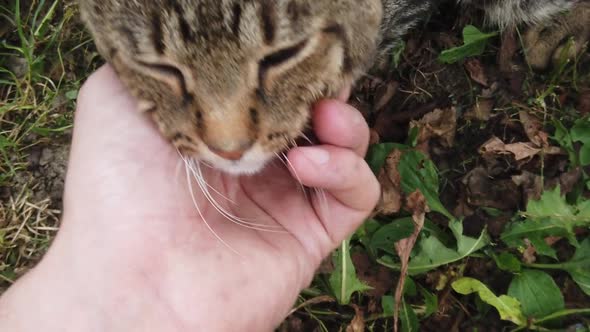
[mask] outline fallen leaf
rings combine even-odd
[[[495,102],[495,100],[491,98],[478,98],[476,103],[471,110],[465,113],[465,118],[469,120],[486,121],[490,119],[491,115]]]
[[[371,129],[370,132],[370,136],[369,145],[373,145],[381,143],[380,142],[380,137],[378,132],[373,129]]]
[[[301,318],[292,316],[286,319],[281,325],[277,331],[280,332],[305,332],[305,327],[303,322]]]
[[[364,314],[360,308],[356,305],[353,304],[352,307],[354,308],[355,312],[355,316],[351,322],[346,328],[346,332],[364,332],[365,330],[365,325]]]
[[[411,127],[416,127],[419,129],[418,140],[418,145],[428,145],[429,140],[436,138],[440,140],[442,146],[449,148],[453,146],[456,134],[457,126],[457,113],[455,108],[453,107],[446,109],[436,109],[426,115],[418,121],[412,121],[410,124]],[[425,153],[429,152],[426,149]]]
[[[543,131],[543,125],[539,119],[531,115],[525,111],[520,111],[519,113],[520,121],[523,126],[525,132],[530,141],[538,147],[542,147],[549,146],[548,139],[548,134]]]
[[[465,62],[464,66],[467,71],[472,79],[476,82],[486,87],[489,87],[488,79],[483,66],[478,59],[469,59]]]
[[[395,214],[401,210],[402,201],[401,178],[398,169],[398,165],[402,156],[402,151],[395,149],[387,156],[383,168],[379,171],[378,179],[382,188],[382,195],[379,203],[375,210],[375,214],[388,215]]]
[[[582,178],[583,173],[581,168],[577,167],[563,174],[556,178],[552,178],[548,179],[539,175],[523,170],[521,174],[512,176],[512,181],[517,185],[522,188],[526,205],[530,200],[539,200],[542,194],[546,190],[553,190],[558,184],[561,188],[562,193],[567,194],[572,191]]]
[[[528,160],[538,154],[542,149],[536,148],[532,143],[528,143],[518,142],[520,143],[505,144],[505,150],[513,154],[516,161]]]
[[[498,61],[501,72],[506,73],[510,73],[515,71],[515,65],[513,59],[519,49],[519,43],[516,36],[516,29],[513,27],[505,30],[502,35],[502,40],[500,50],[498,54]]]
[[[554,183],[553,181],[549,181],[550,188],[551,188],[558,184],[561,188],[562,193],[567,194],[573,191],[575,187],[582,179],[584,175],[581,167],[577,167],[569,171],[560,175],[558,179],[558,183]]]
[[[351,255],[352,260],[357,272],[358,279],[369,286],[373,289],[367,291],[366,294],[371,297],[375,297],[380,298],[388,292],[392,286],[394,277],[390,269],[383,266],[376,266],[372,264],[367,254],[362,252],[357,252]]]
[[[406,208],[412,213],[412,217],[415,226],[413,234],[409,237],[400,241],[395,244],[396,250],[400,259],[401,270],[395,294],[395,302],[394,323],[395,331],[398,331],[398,325],[400,306],[402,299],[405,281],[408,273],[409,259],[418,237],[424,226],[425,216],[429,210],[425,196],[418,189],[407,197]]]
[[[526,247],[522,254],[524,263],[531,264],[535,263],[537,259],[536,254],[536,250],[534,246],[532,244],[530,240],[526,239],[523,241]]]
[[[377,102],[375,104],[375,110],[380,111],[386,107],[392,100],[398,90],[399,83],[395,81],[389,81],[384,85],[377,90],[376,94],[376,98]]]
[[[503,142],[498,138],[494,136],[480,147],[480,152],[482,155],[489,154],[503,155],[512,154],[516,161],[528,160],[543,151],[532,143],[526,143],[522,142],[507,144]]]
[[[521,200],[521,196],[517,185],[510,180],[506,179],[495,179],[491,176],[486,168],[482,167],[476,167],[467,174],[462,180],[462,182],[467,192],[467,202],[472,206],[491,208],[495,208],[501,210],[509,210],[517,208]]]
[[[524,197],[525,203],[527,203],[531,200],[539,200],[544,189],[543,182],[543,178],[533,173],[524,170],[521,174],[512,176],[512,180],[517,186],[521,187]]]

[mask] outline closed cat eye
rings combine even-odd
[[[291,47],[285,48],[270,54],[264,57],[259,63],[259,83],[260,87],[263,87],[266,76],[267,71],[272,67],[276,67],[286,62],[296,56],[304,49],[308,42],[309,41],[305,40]],[[264,88],[259,88],[259,94],[264,98]]]
[[[147,69],[149,74],[153,77],[159,80],[166,82],[178,96],[181,96],[185,99],[189,98],[186,81],[184,75],[181,70],[174,66],[166,64],[150,63],[139,61],[138,63]]]
[[[299,54],[307,44],[307,40],[305,40],[291,47],[286,48],[282,49],[264,57],[260,62],[260,68],[268,68],[272,67],[277,66],[285,62]]]

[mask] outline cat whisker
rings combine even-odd
[[[238,205],[235,201],[224,195],[208,183],[205,180],[204,184],[215,193],[227,201],[237,206]],[[203,164],[203,162],[202,161],[198,161],[194,159],[190,159],[189,167],[194,171],[194,166],[198,164]],[[204,176],[202,176],[202,172],[200,169],[199,172],[201,174],[201,178],[204,180]]]
[[[280,233],[287,233],[282,226],[268,225],[261,224],[249,221],[246,219],[238,217],[234,215],[219,204],[211,194],[207,188],[212,187],[206,183],[199,165],[193,162],[189,168],[193,174],[193,175],[205,197],[211,204],[218,213],[233,223],[246,228],[265,232]]]
[[[186,177],[190,195],[195,208],[206,226],[209,230],[214,236],[220,242],[234,253],[239,256],[243,258],[243,256],[220,237],[213,229],[209,224],[206,219],[202,213],[200,208],[195,197],[192,183],[189,169],[188,164],[185,164],[185,169]]]
[[[302,133],[301,136],[304,140],[306,140],[309,144],[314,145],[313,141],[304,133]]]
[[[303,194],[306,201],[309,201],[309,196],[308,198],[306,187],[304,186],[298,173],[291,162],[290,161],[287,155],[283,152],[284,153],[281,153],[283,158],[279,159],[283,160],[287,168],[291,169],[295,178],[297,181]]]
[[[320,218],[325,219],[329,219],[330,217],[330,211],[327,197],[324,189],[318,188],[313,188],[314,191],[316,198],[317,196],[319,208]]]

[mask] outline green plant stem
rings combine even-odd
[[[541,324],[545,322],[563,317],[577,314],[590,315],[590,308],[587,308],[583,309],[568,309],[559,311],[534,321],[535,324]],[[529,329],[534,328],[535,328],[535,326],[529,327],[525,326],[521,326],[511,331],[515,332],[523,330],[529,328]]]
[[[529,263],[525,263],[524,266],[537,269],[541,269],[558,270],[563,270],[567,268],[567,265],[563,263],[549,264]]]

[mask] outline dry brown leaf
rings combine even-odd
[[[455,217],[462,218],[468,217],[472,216],[475,212],[473,208],[470,207],[465,196],[466,195],[461,195],[461,197],[457,200],[457,204],[454,210],[453,209],[453,214]]]
[[[538,148],[532,143],[526,143],[522,142],[507,144],[503,142],[498,138],[494,136],[480,147],[480,152],[482,155],[489,154],[494,154],[501,155],[512,154],[516,161],[527,160],[540,153],[543,149]]]
[[[539,200],[543,191],[543,178],[537,175],[527,171],[524,171],[519,175],[512,176],[512,180],[517,186],[521,187],[524,195],[525,202],[527,205],[530,200]]]
[[[527,160],[533,157],[541,152],[541,149],[535,147],[534,143],[530,143],[518,142],[520,143],[505,144],[505,150],[513,154],[516,161]]]
[[[531,200],[539,200],[544,190],[553,190],[558,185],[560,186],[562,195],[570,193],[579,182],[583,174],[582,169],[578,167],[560,175],[559,177],[553,178],[545,178],[533,173],[526,171],[524,171],[519,175],[512,176],[512,181],[517,185],[522,188],[526,205]]]
[[[487,207],[503,210],[509,210],[518,207],[521,200],[521,195],[516,184],[507,179],[496,179],[491,176],[486,168],[480,166],[475,168],[463,177],[462,182],[465,186],[467,203],[472,206]]]
[[[375,210],[375,214],[390,215],[399,212],[402,204],[401,181],[400,175],[398,169],[398,165],[400,161],[402,154],[401,150],[394,149],[386,159],[385,164],[379,173],[378,178],[382,188],[382,194],[381,199]]]
[[[392,286],[394,278],[392,271],[387,267],[380,265],[375,266],[367,254],[363,252],[356,252],[351,255],[351,258],[356,269],[358,278],[366,284],[373,288],[365,293],[371,297],[380,298],[388,292]]]
[[[388,105],[391,101],[398,90],[399,83],[395,81],[390,81],[382,87],[376,92],[377,97],[376,98],[377,101],[375,105],[375,110],[380,111]]]
[[[455,108],[452,107],[447,109],[435,109],[418,121],[411,121],[410,126],[419,128],[418,140],[418,145],[426,144],[433,138],[438,138],[441,142],[442,146],[449,148],[453,146],[456,134],[457,124],[457,113]]]
[[[544,241],[548,246],[552,246],[556,243],[562,239],[563,239],[563,237],[553,236],[549,236],[544,239]]]
[[[395,245],[396,250],[400,259],[401,268],[398,283],[396,288],[395,297],[394,326],[396,332],[398,329],[398,324],[400,305],[408,269],[410,255],[414,247],[418,237],[424,225],[426,212],[430,212],[425,197],[418,189],[407,197],[406,206],[407,210],[411,212],[415,228],[413,233],[410,237],[397,242]]]
[[[346,328],[346,332],[364,332],[365,330],[365,325],[364,314],[360,308],[356,305],[353,304],[352,307],[354,308],[355,312],[355,316],[348,327]]]
[[[501,72],[506,73],[510,73],[516,70],[513,59],[519,49],[519,45],[516,34],[516,29],[513,27],[505,30],[502,36],[502,41],[500,50],[498,56],[498,61]]]
[[[380,142],[380,137],[378,132],[373,129],[370,129],[370,137],[369,144],[372,145],[379,144]]]
[[[532,264],[536,262],[536,249],[528,239],[523,240],[525,241],[526,248],[523,252],[522,257],[523,255],[523,262],[527,264]]]
[[[583,172],[581,168],[577,166],[577,168],[571,170],[567,172],[562,174],[559,176],[558,183],[561,189],[561,193],[564,195],[569,193],[573,191],[575,186],[581,181],[583,176]],[[557,183],[553,184],[551,183],[552,187],[556,187]]]
[[[486,87],[489,87],[488,79],[483,66],[478,59],[473,58],[466,61],[464,65],[470,76],[474,81]]]
[[[465,118],[469,120],[487,121],[491,118],[491,114],[495,103],[495,100],[491,98],[479,98],[471,111],[465,113]]]
[[[304,324],[301,318],[292,316],[286,319],[281,325],[277,331],[280,332],[306,332]]]
[[[544,147],[549,146],[548,139],[548,134],[543,131],[543,125],[539,119],[531,115],[525,111],[520,111],[519,113],[520,121],[522,124],[525,132],[530,141],[538,147]]]

